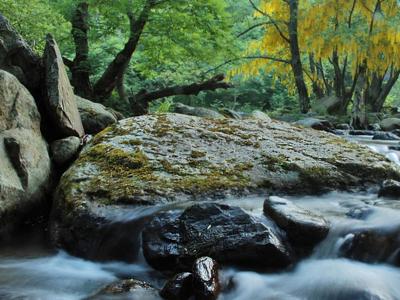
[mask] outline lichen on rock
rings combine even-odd
[[[346,189],[378,183],[385,179],[400,179],[400,169],[384,157],[371,151],[365,146],[355,144],[329,133],[295,127],[287,123],[272,120],[248,119],[243,120],[227,119],[209,119],[177,114],[156,114],[121,120],[96,135],[89,145],[84,148],[78,159],[63,176],[56,192],[53,213],[53,224],[62,229],[54,236],[59,240],[62,235],[72,236],[75,230],[85,234],[76,224],[76,218],[85,223],[92,218],[96,222],[96,226],[88,226],[89,230],[96,231],[96,227],[108,222],[107,217],[98,213],[98,208],[113,205],[149,205],[177,201],[198,200],[251,193],[276,191],[286,193],[316,193],[337,189]]]

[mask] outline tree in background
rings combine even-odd
[[[264,33],[261,39],[251,42],[246,54],[257,58],[242,66],[238,71],[248,75],[258,74],[260,68],[267,72],[272,72],[291,87],[297,87],[301,112],[307,112],[307,94],[303,89],[303,83],[319,98],[334,94],[339,100],[336,112],[344,113],[356,93],[372,111],[380,111],[386,98],[399,76],[400,60],[399,2],[394,0],[323,0],[305,1],[261,0],[259,7],[249,0],[254,7],[256,17],[265,21],[259,24],[263,27]],[[298,69],[302,68],[301,77]],[[297,32],[295,29],[297,21]]]
[[[229,42],[229,16],[226,12],[224,1],[207,0],[206,2],[198,0],[194,1],[144,0],[146,1],[119,1],[118,5],[110,6],[108,2],[96,1],[92,5],[87,1],[78,1],[70,16],[74,46],[74,59],[65,58],[65,63],[70,69],[72,76],[72,83],[77,94],[87,98],[102,102],[111,96],[114,90],[118,91],[120,98],[126,101],[128,97],[125,90],[124,81],[129,68],[133,68],[138,77],[148,77],[150,72],[160,73],[164,64],[176,65],[176,72],[180,72],[183,68],[179,65],[192,66],[212,62],[225,52],[224,44]],[[149,102],[153,100],[178,94],[197,94],[203,90],[214,90],[220,88],[230,88],[229,84],[223,81],[224,76],[220,75],[209,78],[196,78],[201,82],[180,85],[168,86],[152,92],[142,89],[129,98],[133,114],[142,114],[147,111]],[[103,38],[113,39],[116,34],[121,42],[126,27],[128,31],[126,41],[115,53],[102,72],[96,71],[91,62],[90,31],[105,43],[110,43]],[[134,54],[138,53],[136,58],[145,60],[144,65],[135,60],[131,63]]]

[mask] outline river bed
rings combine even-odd
[[[347,232],[369,228],[389,229],[400,225],[400,202],[380,199],[375,190],[356,193],[334,192],[321,196],[287,197],[298,205],[324,216],[332,225],[329,235],[314,251],[312,255],[299,263],[292,269],[285,272],[269,274],[226,267],[222,270],[222,279],[234,281],[234,288],[221,294],[220,299],[229,300],[265,299],[300,300],[386,299],[390,300],[400,299],[400,269],[387,264],[368,264],[339,257],[339,248],[345,241]],[[56,251],[48,245],[45,233],[40,231],[35,234],[31,232],[0,248],[0,299],[64,300],[81,300],[93,295],[104,286],[121,278],[134,278],[146,281],[158,288],[162,286],[165,279],[161,274],[147,266],[141,254],[135,263],[130,264],[118,262],[99,263],[85,260],[71,256],[62,251]],[[257,216],[261,216],[264,198],[255,196],[242,199],[225,199],[225,203],[238,206]],[[383,154],[396,163],[399,163],[399,153],[388,149],[392,142],[371,141],[371,137],[357,137],[357,140],[369,145],[372,149]],[[348,216],[350,212],[364,214],[362,218]],[[141,218],[144,213],[142,209],[136,216]],[[147,212],[151,213],[164,208],[160,207]]]

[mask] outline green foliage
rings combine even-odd
[[[47,33],[52,33],[58,41],[63,41],[68,36],[70,29],[70,24],[66,21],[62,15],[58,13],[54,7],[47,0],[31,0],[27,2],[26,0],[0,0],[0,11],[11,23],[26,40],[36,51],[41,52],[44,48],[44,38]]]
[[[173,104],[173,101],[169,99],[160,102],[155,109],[155,112],[158,113],[166,113],[170,111]]]

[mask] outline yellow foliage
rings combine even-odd
[[[397,0],[389,0],[381,1],[381,6],[376,8],[377,0],[321,0],[313,1],[299,0],[298,23],[298,33],[300,50],[305,59],[311,53],[316,60],[328,61],[335,50],[342,61],[346,57],[350,63],[351,70],[353,74],[362,62],[366,62],[367,68],[367,74],[377,73],[384,74],[389,67],[400,68],[400,5]],[[256,11],[254,15],[267,21],[273,20],[279,26],[281,33],[272,24],[264,26],[264,34],[261,39],[250,43],[245,54],[249,56],[267,56],[281,59],[290,60],[290,51],[289,44],[280,34],[289,37],[287,25],[289,18],[289,5],[283,0],[261,0],[259,6],[262,13]],[[257,75],[262,70],[273,72],[282,80],[293,86],[293,81],[290,65],[280,62],[267,59],[255,59],[249,61],[237,69],[233,70],[230,75],[241,74],[246,76]],[[304,67],[309,65],[305,62]]]

